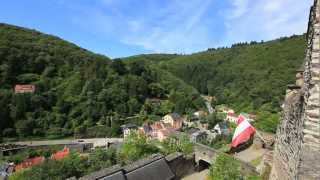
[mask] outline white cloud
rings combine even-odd
[[[231,19],[237,18],[242,16],[248,11],[249,5],[249,0],[233,0],[231,1],[232,9],[228,14],[227,12],[227,16]]]
[[[139,46],[148,51],[167,53],[189,53],[204,50],[210,47],[224,46],[228,46],[234,43],[254,40],[258,41],[263,40],[269,40],[284,36],[295,34],[300,34],[306,31],[308,18],[309,9],[313,0],[227,0],[221,10],[217,10],[215,6],[221,0],[190,0],[186,1],[176,0],[162,0],[159,2],[152,0],[145,0],[143,5],[137,3],[131,0],[99,0],[99,3],[94,3],[84,7],[78,7],[74,4],[69,3],[69,7],[77,12],[70,20],[79,26],[83,29],[103,39],[111,39],[120,43],[131,46]]]
[[[167,9],[160,11],[153,10],[156,14],[148,14],[145,16],[150,16],[152,19],[145,18],[133,20],[134,24],[130,23],[131,33],[125,34],[121,41],[126,44],[137,45],[149,50],[156,52],[185,53],[190,53],[196,51],[202,50],[208,47],[209,43],[208,31],[207,28],[200,24],[202,18],[204,14],[210,6],[211,0],[199,1],[195,0],[191,0],[187,2],[176,1],[171,3]],[[139,31],[134,27],[139,23]],[[156,21],[155,23],[153,17],[160,17]],[[151,27],[150,24],[154,24]]]
[[[222,44],[230,45],[231,43],[247,41],[254,40],[269,40],[277,38],[281,36],[286,36],[294,34],[301,34],[306,32],[307,26],[309,9],[313,1],[311,0],[251,0],[247,2],[251,5],[246,7],[244,0],[235,0],[231,2],[238,2],[233,4],[238,4],[225,12],[232,12],[225,22],[227,29],[225,40]],[[245,11],[241,9],[246,9]]]

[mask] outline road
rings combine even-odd
[[[28,141],[12,142],[11,144],[21,145],[34,146],[42,146],[59,145],[75,144],[88,143],[92,143],[94,147],[105,146],[106,146],[107,143],[122,142],[123,140],[123,138],[92,138],[90,139],[68,139],[52,140],[34,141]]]

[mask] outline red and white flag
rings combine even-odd
[[[237,127],[233,136],[231,145],[232,147],[236,147],[240,144],[244,142],[245,142],[250,139],[251,135],[255,133],[256,130],[255,129],[246,119],[244,116],[240,115],[239,116],[237,122]]]

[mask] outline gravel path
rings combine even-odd
[[[200,172],[197,172],[186,177],[182,178],[182,180],[206,180],[207,178],[207,177],[209,170],[207,169]]]
[[[249,163],[253,160],[263,156],[267,151],[266,149],[261,149],[263,148],[257,149],[252,146],[251,147],[245,150],[235,154],[234,157],[235,157],[245,162]]]

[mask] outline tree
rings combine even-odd
[[[171,136],[167,138],[162,142],[160,144],[162,147],[162,151],[166,154],[168,154],[176,152],[180,152],[186,155],[187,155],[193,152],[194,145],[193,144],[189,139],[188,135],[183,133],[184,134],[182,134],[178,136]]]
[[[212,166],[209,169],[209,180],[242,180],[244,179],[241,174],[240,171],[240,166],[238,162],[230,156],[225,154],[221,154],[212,162]]]
[[[113,165],[117,163],[116,152],[116,150],[112,148],[107,150],[100,148],[99,148],[90,153],[88,160],[89,166],[90,169],[87,171],[91,172],[96,171],[101,169],[106,168]]]
[[[124,142],[119,154],[120,162],[126,164],[155,153],[157,153],[160,151],[159,150],[152,141],[147,141],[147,139],[144,135],[140,135],[135,133],[131,133],[129,136],[124,139]]]
[[[125,65],[122,61],[121,59],[114,59],[111,64],[111,68],[120,75],[123,75],[127,73],[127,70]]]
[[[213,113],[207,116],[206,121],[208,124],[209,122],[209,127],[210,129],[214,128],[214,126],[218,123],[224,121],[216,114],[218,113],[214,112]]]

